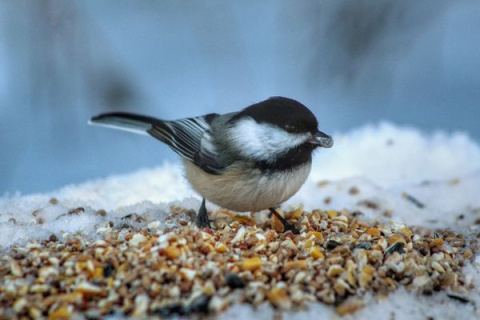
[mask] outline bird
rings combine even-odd
[[[275,96],[248,106],[239,111],[223,114],[211,113],[200,116],[175,120],[163,120],[148,116],[123,112],[104,113],[91,118],[88,123],[152,136],[168,146],[181,157],[186,179],[197,193],[202,196],[202,202],[195,219],[195,224],[200,228],[211,227],[206,208],[206,200],[226,209],[239,212],[254,212],[268,210],[280,220],[285,230],[299,231],[276,211],[279,206],[295,194],[305,182],[311,170],[313,152],[319,148],[331,148],[334,142],[332,137],[318,129],[318,122],[314,114],[303,104],[293,99],[279,96]]]

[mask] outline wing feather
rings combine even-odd
[[[220,174],[226,165],[222,163],[216,149],[216,145],[212,135],[211,123],[220,116],[217,114],[209,114],[198,117],[181,119],[174,121],[166,121],[146,116],[128,113],[117,112],[102,114],[92,118],[90,123],[143,134],[148,134],[158,139],[168,145],[178,154],[182,157],[194,163],[207,172],[214,174]]]
[[[151,129],[147,130],[149,134],[167,144],[178,154],[184,158],[194,163],[207,172],[214,174],[218,174],[225,168],[218,161],[219,157],[211,134],[211,123],[219,114],[210,114],[204,116],[192,118],[188,118],[172,121],[163,121],[152,125]]]

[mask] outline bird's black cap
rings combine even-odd
[[[303,104],[293,99],[282,97],[272,97],[268,99],[250,106],[244,109],[229,121],[234,122],[245,117],[250,117],[258,123],[267,123],[278,126],[289,132],[301,133],[306,132],[312,132],[317,130],[318,123],[313,113]]]

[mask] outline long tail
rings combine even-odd
[[[89,124],[97,125],[112,128],[131,132],[145,135],[149,135],[148,130],[152,129],[153,125],[160,125],[164,122],[155,118],[146,116],[128,113],[118,112],[110,113],[101,114],[90,119]]]

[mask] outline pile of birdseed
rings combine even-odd
[[[301,231],[297,234],[283,231],[283,225],[276,219],[254,219],[222,210],[215,212],[214,228],[201,230],[192,225],[188,216],[182,208],[171,208],[171,213],[164,223],[172,227],[161,229],[161,221],[152,221],[145,227],[134,226],[129,220],[142,221],[142,216],[130,215],[119,225],[109,221],[97,229],[100,240],[88,239],[79,234],[62,237],[54,235],[42,241],[32,241],[23,246],[14,246],[4,253],[0,261],[0,318],[15,318],[22,317],[58,319],[79,315],[97,319],[106,315],[165,317],[177,315],[206,314],[219,314],[230,306],[245,303],[255,306],[266,303],[282,310],[301,310],[310,302],[318,302],[333,306],[339,315],[352,314],[363,307],[366,293],[381,298],[401,287],[419,294],[430,294],[442,291],[447,292],[452,299],[468,302],[467,295],[474,285],[461,272],[462,266],[480,251],[479,234],[469,238],[451,231],[409,227],[394,223],[362,222],[360,212],[319,211],[307,212],[299,209],[282,214]]]

